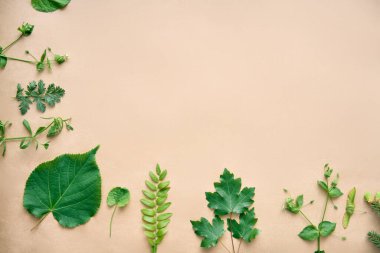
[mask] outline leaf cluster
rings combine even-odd
[[[374,231],[370,231],[369,233],[368,231],[368,240],[372,243],[378,248],[380,249],[380,234]]]
[[[170,181],[165,181],[167,174],[167,170],[161,170],[160,166],[157,164],[155,171],[150,171],[149,174],[150,179],[145,181],[147,189],[143,190],[142,192],[144,196],[141,200],[141,202],[145,207],[141,210],[143,223],[144,232],[148,240],[148,242],[151,247],[151,252],[156,253],[158,245],[161,243],[168,231],[168,227],[172,214],[165,211],[171,206],[171,202],[167,202],[168,194],[170,187]]]
[[[55,106],[55,104],[60,102],[62,97],[65,95],[65,90],[59,86],[55,86],[53,82],[46,88],[45,84],[41,79],[38,83],[34,81],[30,82],[25,91],[19,83],[17,86],[16,98],[19,103],[19,109],[22,115],[26,114],[29,109],[31,104],[35,103],[38,110],[44,113],[47,105],[51,107]]]
[[[259,230],[253,227],[256,225],[257,221],[253,207],[251,207],[254,202],[253,198],[255,193],[255,188],[251,187],[246,187],[242,188],[241,178],[235,178],[233,174],[226,168],[220,178],[220,182],[214,183],[215,192],[206,192],[206,198],[208,202],[208,207],[214,210],[214,216],[211,224],[207,219],[202,217],[200,220],[191,222],[195,234],[203,238],[200,247],[207,248],[215,247],[225,232],[225,222],[220,218],[223,216],[228,215],[227,222],[227,229],[231,234],[232,253],[239,252],[241,242],[244,241],[249,243],[259,234]],[[239,240],[239,248],[235,251],[234,243],[232,237]],[[238,218],[233,216],[238,216]]]
[[[11,126],[11,122],[6,122],[0,121],[0,146],[3,150],[2,152],[2,156],[5,156],[7,149],[7,143],[13,141],[17,141],[21,143],[19,145],[20,149],[26,149],[34,143],[37,150],[40,144],[47,150],[51,142],[49,141],[42,143],[39,142],[39,138],[43,133],[47,132],[46,137],[50,138],[54,137],[58,135],[62,132],[64,125],[68,131],[74,130],[70,123],[70,119],[63,119],[59,117],[54,118],[45,118],[51,120],[51,122],[46,126],[42,126],[38,127],[36,131],[33,131],[30,124],[27,120],[23,120],[23,125],[27,131],[28,135],[19,137],[7,137],[6,134],[7,128]]]

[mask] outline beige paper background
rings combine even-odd
[[[0,7],[0,44],[5,45],[17,36],[16,28],[24,21],[35,24],[33,36],[21,41],[7,53],[13,56],[23,56],[26,48],[38,54],[47,46],[60,53],[67,52],[71,57],[68,63],[49,72],[38,74],[33,67],[12,61],[0,75],[0,118],[14,123],[8,134],[15,135],[25,132],[21,124],[24,117],[35,127],[46,122],[38,117],[59,115],[73,118],[74,133],[65,132],[53,141],[49,150],[19,150],[16,143],[9,145],[6,159],[0,159],[0,253],[149,252],[141,229],[139,200],[147,173],[158,162],[168,170],[172,185],[171,196],[173,217],[169,234],[159,248],[160,253],[224,252],[221,246],[207,252],[199,248],[200,240],[193,233],[189,220],[212,216],[203,194],[213,189],[212,184],[226,166],[243,179],[243,184],[256,187],[255,206],[262,234],[250,246],[244,245],[242,252],[284,253],[297,252],[314,252],[316,246],[298,239],[297,234],[307,223],[300,217],[294,217],[281,210],[285,196],[281,189],[287,187],[293,194],[304,193],[307,200],[316,199],[316,205],[305,210],[315,220],[319,219],[323,200],[315,181],[321,178],[324,163],[329,162],[341,175],[341,188],[346,192],[353,186],[358,187],[358,210],[369,210],[362,200],[363,192],[379,190],[380,96],[380,3],[376,0],[301,1],[263,0],[183,0],[73,1],[65,10],[49,14],[36,12],[27,1],[2,0]],[[24,183],[32,170],[40,163],[66,152],[85,152],[98,144],[102,145],[97,156],[103,180],[103,202],[97,215],[87,224],[71,230],[61,228],[50,215],[35,232],[28,231],[37,221],[22,208]],[[343,232],[341,225],[345,197],[335,202],[342,208],[337,211],[328,209],[327,218],[339,222],[335,235],[323,241],[322,246],[329,253],[368,253],[377,251],[366,240],[366,233],[372,229],[380,231],[379,220],[371,213],[355,215],[348,230]],[[33,107],[25,117],[21,116],[13,99],[17,84],[39,79],[61,85],[68,91],[61,104],[41,115]],[[108,224],[111,213],[104,200],[109,190],[118,184],[131,190],[132,200],[129,206],[116,214],[112,239],[108,238]],[[342,242],[339,236],[346,236],[349,240]]]

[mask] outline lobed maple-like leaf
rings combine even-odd
[[[241,178],[234,179],[234,174],[225,169],[223,173],[220,177],[220,182],[213,183],[216,191],[217,192],[206,192],[206,198],[209,203],[208,207],[214,210],[215,215],[224,215],[232,213],[236,214],[240,214],[248,210],[253,203],[253,198],[255,193],[255,188],[251,187],[246,187],[241,190]]]
[[[239,219],[240,223],[239,223],[234,219],[227,219],[228,229],[230,231],[233,233],[233,237],[237,239],[242,239],[247,242],[251,242],[259,233],[258,229],[254,228],[254,226],[257,222],[257,218],[255,218],[254,208],[253,208],[248,211],[244,213],[240,214]]]
[[[206,219],[202,217],[199,221],[191,221],[191,223],[193,227],[194,232],[199,236],[203,237],[203,239],[201,243],[201,247],[206,248],[210,248],[216,246],[219,240],[223,235],[225,231],[224,228],[224,222],[219,216],[215,216],[213,220],[212,219],[212,224]]]

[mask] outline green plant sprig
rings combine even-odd
[[[165,211],[171,206],[171,202],[167,202],[168,194],[170,187],[170,181],[165,181],[167,174],[167,170],[161,170],[160,166],[157,164],[155,173],[152,170],[149,174],[150,180],[146,180],[145,182],[147,189],[142,191],[144,196],[141,200],[141,202],[145,207],[141,210],[144,230],[144,234],[147,236],[148,242],[151,247],[151,253],[157,253],[159,243],[161,243],[168,231],[168,227],[172,213],[166,213]]]
[[[7,149],[7,142],[20,142],[19,146],[21,150],[22,149],[26,149],[34,143],[37,151],[40,144],[47,150],[50,144],[50,140],[44,143],[40,143],[38,139],[43,133],[47,131],[46,137],[50,138],[54,137],[58,135],[62,132],[64,125],[68,131],[74,130],[70,123],[71,119],[63,119],[59,117],[54,118],[42,118],[52,120],[49,124],[45,126],[41,126],[33,133],[32,129],[28,121],[26,120],[23,121],[23,124],[29,135],[25,136],[15,137],[6,137],[6,129],[12,125],[9,121],[4,122],[0,120],[0,146],[3,150],[2,152],[2,156],[5,156]]]
[[[62,98],[65,94],[65,90],[58,86],[53,83],[46,88],[44,82],[41,80],[37,82],[33,81],[28,84],[25,91],[20,84],[17,85],[16,100],[20,102],[19,109],[22,115],[26,114],[29,109],[30,109],[30,105],[35,101],[37,108],[40,112],[45,112],[47,105],[51,107],[55,106],[55,104],[60,102]]]
[[[4,69],[6,66],[9,60],[17,61],[35,65],[35,66],[38,71],[42,71],[47,68],[50,70],[52,69],[52,62],[55,62],[57,64],[61,64],[68,60],[68,56],[66,55],[54,54],[50,48],[45,49],[39,59],[34,56],[27,50],[25,52],[26,54],[32,56],[33,60],[22,59],[5,55],[5,52],[20,40],[24,37],[27,37],[31,35],[34,29],[34,25],[27,23],[23,23],[18,29],[20,35],[12,42],[6,46],[4,48],[0,46],[0,69]],[[52,55],[54,56],[52,61],[47,54],[48,51]]]
[[[324,181],[318,181],[318,184],[323,190],[326,194],[326,199],[324,203],[322,215],[321,219],[318,225],[312,222],[311,219],[301,210],[304,206],[304,196],[300,195],[295,198],[289,197],[285,200],[285,210],[286,210],[293,214],[299,214],[303,216],[307,221],[310,224],[304,228],[298,235],[301,239],[308,241],[317,241],[317,249],[314,253],[325,253],[325,251],[321,249],[321,237],[327,237],[334,232],[336,227],[336,223],[325,220],[328,204],[332,200],[339,197],[343,195],[342,191],[337,187],[338,183],[339,177],[338,173],[336,177],[330,184],[329,179],[334,171],[332,170],[327,163],[324,168]],[[334,206],[335,210],[336,208],[335,204]]]
[[[201,248],[211,248],[217,246],[218,242],[228,253],[239,253],[242,242],[250,243],[256,238],[260,231],[255,227],[257,220],[254,209],[252,205],[254,202],[253,198],[255,194],[255,187],[246,187],[242,188],[241,178],[235,178],[233,173],[225,169],[223,173],[220,177],[220,182],[214,182],[215,192],[206,192],[206,198],[208,202],[208,207],[214,211],[214,219],[210,222],[205,218],[202,217],[200,220],[191,221],[193,229],[196,235],[202,237]],[[227,229],[230,233],[231,245],[231,251],[220,239],[225,233],[225,222],[222,218],[223,216],[227,216],[226,221],[227,225]],[[236,248],[234,240],[238,240],[238,244]]]

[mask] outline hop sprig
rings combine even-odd
[[[146,180],[145,182],[147,189],[143,190],[142,192],[144,196],[141,200],[141,202],[145,207],[141,210],[142,214],[143,225],[145,234],[151,247],[151,252],[156,253],[158,245],[161,243],[168,231],[168,227],[172,213],[167,213],[166,210],[171,206],[171,202],[167,202],[168,194],[170,187],[170,181],[165,181],[167,174],[167,170],[162,171],[159,165],[157,164],[155,172],[151,171],[149,173],[150,180]]]

